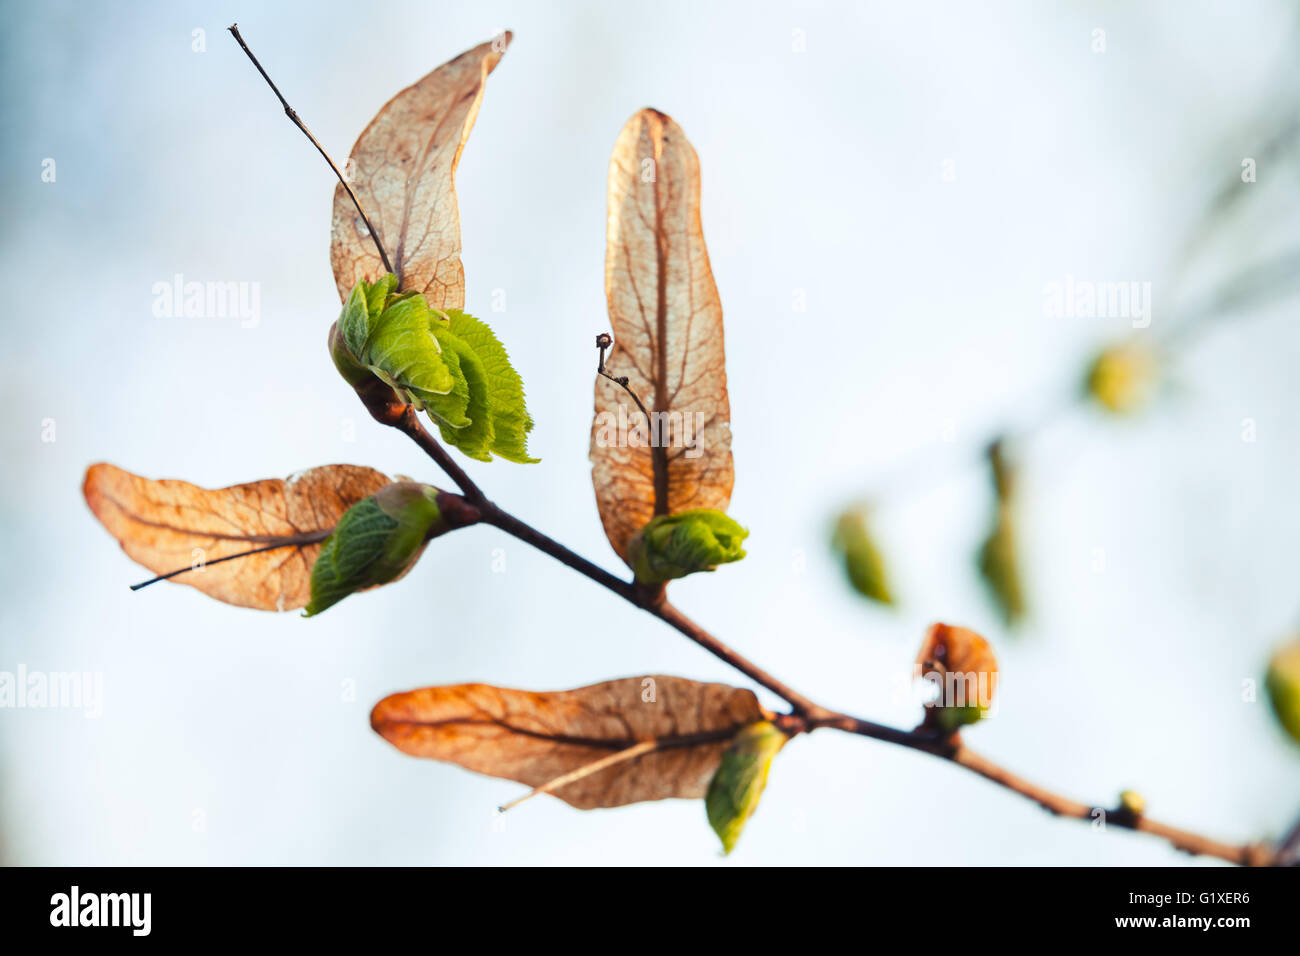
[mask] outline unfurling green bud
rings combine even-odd
[[[437,424],[443,439],[473,458],[489,462],[494,455],[523,464],[536,461],[527,454],[526,438],[534,423],[526,409],[522,381],[511,364],[504,347],[487,324],[459,310],[435,310],[421,293],[396,291],[398,279],[390,273],[374,283],[357,282],[330,334],[330,354],[343,377],[354,387],[374,418],[392,425],[409,406],[426,413]]]
[[[356,591],[388,583],[398,578],[413,566],[427,541],[453,527],[442,514],[438,504],[439,491],[434,487],[413,482],[394,482],[356,503],[342,515],[329,538],[325,540],[311,572],[311,599],[304,612],[304,617],[318,614]]]
[[[866,507],[854,507],[846,511],[838,518],[831,544],[842,556],[846,573],[853,588],[866,598],[888,605],[894,603],[889,587],[882,557],[871,536]]]
[[[330,328],[328,341],[331,357],[337,369],[348,384],[356,388],[363,386],[376,379],[375,375],[355,357],[348,347],[344,336],[339,327],[339,323],[335,322]]]
[[[1098,354],[1089,367],[1085,382],[1085,392],[1110,412],[1118,415],[1131,414],[1141,409],[1150,399],[1158,382],[1159,364],[1151,349],[1135,343],[1111,346]]]
[[[627,553],[637,581],[643,583],[662,583],[696,572],[715,570],[718,565],[742,560],[746,553],[741,545],[749,532],[722,512],[714,509],[694,509],[654,518],[628,541]]]
[[[722,842],[724,854],[729,854],[738,840],[748,820],[756,810],[765,785],[772,760],[787,740],[787,736],[767,720],[744,726],[724,752],[706,795],[706,811],[710,825]]]
[[[354,389],[372,416],[385,424],[393,424],[405,408],[407,400],[382,373],[368,365],[363,359],[370,328],[377,320],[397,281],[391,273],[373,284],[362,280],[356,284],[338,319],[330,328],[328,341],[331,358],[341,375]]]
[[[1279,721],[1290,736],[1300,743],[1300,640],[1281,647],[1272,657],[1266,676],[1266,688],[1274,711]]]

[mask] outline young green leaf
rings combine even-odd
[[[868,520],[869,516],[865,507],[854,507],[843,512],[837,520],[831,544],[841,555],[846,573],[851,584],[858,593],[871,600],[888,605],[894,603],[887,579],[883,558],[872,537]]]
[[[444,439],[470,457],[483,461],[490,461],[494,435],[492,420],[491,397],[487,374],[482,359],[467,343],[452,332],[449,324],[439,328],[436,334],[445,354],[454,358],[465,386],[466,408],[463,424],[457,425],[453,419],[434,413],[436,422]]]
[[[722,512],[712,509],[693,509],[675,514],[656,517],[632,537],[628,544],[628,557],[638,581],[644,583],[661,583],[698,572],[715,570],[718,565],[742,560],[746,553],[741,545],[749,532]]]
[[[383,310],[373,322],[362,353],[358,356],[388,383],[404,391],[417,408],[425,410],[427,399],[451,393],[456,386],[459,367],[454,367],[443,357],[441,344],[432,329],[438,318],[419,294],[402,294],[390,297]]]
[[[1018,562],[1018,553],[1014,514],[1007,505],[998,505],[992,528],[980,549],[978,561],[979,570],[1006,623],[1011,626],[1018,624],[1025,614],[1026,608]]]
[[[412,482],[397,482],[356,503],[343,514],[330,537],[324,543],[311,573],[311,598],[303,614],[308,617],[318,614],[357,591],[395,581],[412,567],[429,539],[448,530],[437,503],[438,489]]]
[[[397,279],[390,274],[374,284],[361,280],[353,290],[331,336],[331,351],[339,371],[354,387],[363,386],[372,375],[396,390],[403,400],[428,413],[445,440],[470,457],[489,462],[494,454],[521,464],[537,461],[527,455],[526,438],[534,423],[525,406],[522,380],[511,364],[504,348],[485,322],[458,310],[441,311],[432,309],[419,293],[392,293]]]
[[[486,379],[492,427],[492,450],[501,457],[520,463],[533,463],[539,460],[529,457],[526,445],[527,435],[535,425],[526,408],[522,380],[511,364],[505,349],[487,324],[471,315],[458,310],[447,310],[451,333],[468,345],[481,362]]]
[[[724,753],[706,796],[706,811],[710,825],[722,842],[724,854],[729,854],[736,844],[748,820],[756,810],[767,780],[771,762],[787,740],[785,734],[769,721],[759,721],[741,730]]]
[[[1271,659],[1266,677],[1266,687],[1272,707],[1281,725],[1292,738],[1300,743],[1300,640],[1280,648]]]
[[[1020,565],[1017,529],[1017,502],[1015,473],[999,441],[991,446],[988,453],[996,499],[993,524],[978,553],[977,565],[981,575],[1008,626],[1014,626],[1022,620],[1026,612]]]
[[[354,356],[360,356],[364,354],[371,329],[372,322],[378,318],[396,285],[396,277],[390,273],[373,283],[361,280],[354,286],[337,323],[345,343]]]

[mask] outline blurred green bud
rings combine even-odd
[[[990,445],[987,453],[996,499],[996,507],[991,529],[980,547],[977,557],[978,570],[1008,626],[1014,626],[1024,617],[1026,608],[1019,563],[1019,548],[1015,513],[1017,480],[1016,470],[1007,459],[1002,441],[998,440]]]
[[[1146,808],[1146,800],[1141,794],[1135,791],[1126,789],[1120,793],[1120,810],[1134,817],[1141,817]]]
[[[311,599],[304,611],[304,616],[316,615],[357,591],[395,581],[413,566],[428,540],[450,529],[438,506],[439,489],[413,482],[396,482],[359,501],[346,511],[322,546],[311,574]]]
[[[738,561],[746,554],[741,544],[749,532],[722,512],[714,509],[695,509],[654,518],[629,540],[627,551],[637,581],[643,583],[661,583],[697,572],[715,570],[718,565]]]
[[[1266,687],[1272,707],[1279,721],[1290,736],[1300,743],[1300,641],[1295,641],[1278,649],[1271,659],[1266,676]]]
[[[978,556],[979,571],[1008,626],[1017,625],[1025,614],[1026,606],[1018,563],[1018,549],[1013,514],[1007,505],[999,505],[993,527],[981,547]]]
[[[842,557],[846,573],[851,584],[858,593],[869,599],[888,605],[893,603],[882,557],[871,536],[869,524],[869,514],[866,508],[861,506],[847,509],[837,520],[832,540],[832,546]]]
[[[745,726],[735,737],[724,752],[706,795],[706,811],[710,825],[721,841],[726,855],[732,851],[750,817],[755,812],[766,783],[772,760],[788,739],[776,726],[766,720]]]
[[[1152,397],[1159,379],[1159,364],[1154,353],[1150,348],[1134,343],[1107,347],[1095,357],[1088,369],[1085,382],[1085,392],[1111,413],[1122,415],[1131,414],[1141,409]]]

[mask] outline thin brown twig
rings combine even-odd
[[[401,410],[395,421],[386,422],[410,437],[455,483],[468,501],[479,506],[488,502],[484,493],[443,447],[424,427],[414,406],[407,404]]]
[[[324,148],[286,100],[241,36],[237,24],[232,24],[228,30],[281,103],[286,114],[293,123],[309,140],[325,160],[350,198],[366,227],[369,234],[388,273],[395,273],[379,236],[363,208],[351,185]]]

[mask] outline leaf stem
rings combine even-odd
[[[535,788],[531,791],[499,807],[498,811],[503,813],[540,794],[554,791],[560,787],[584,778],[607,767],[645,754],[660,748],[662,743],[657,739],[646,740],[597,760],[555,778]]]
[[[237,24],[232,24],[228,30],[279,100],[291,122],[305,135],[325,160],[350,198],[367,229],[387,272],[395,273],[379,237],[350,184],[324,148],[290,105],[247,45],[239,32]]]
[[[280,537],[273,542],[257,548],[221,557],[195,565],[183,567],[130,586],[130,590],[135,591],[191,571],[200,571],[208,566],[287,547],[301,547],[323,541],[334,531],[332,526],[315,531]],[[258,540],[250,536],[249,541]]]

